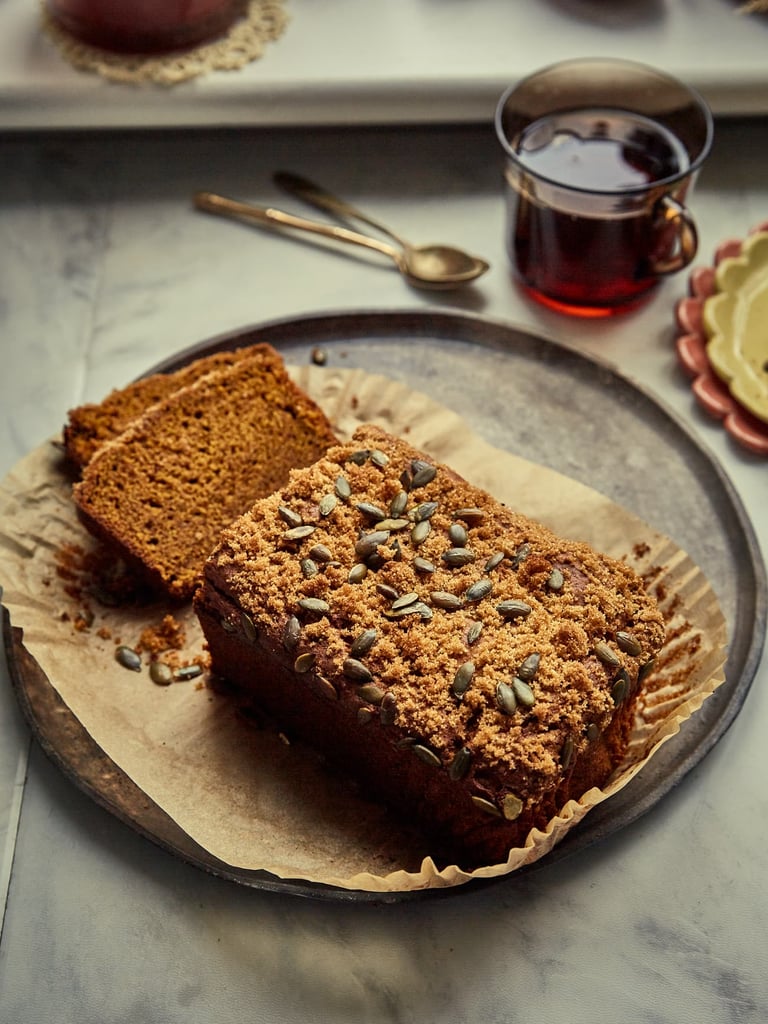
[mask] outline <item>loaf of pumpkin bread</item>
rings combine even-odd
[[[212,657],[212,669],[244,697],[262,706],[287,734],[303,738],[402,819],[423,829],[435,859],[469,867],[500,862],[536,827],[542,827],[571,799],[606,781],[624,755],[638,692],[664,639],[663,618],[638,577],[626,564],[603,556],[585,544],[561,539],[544,527],[511,510],[402,441],[368,425],[357,430],[351,443],[334,446],[311,467],[292,472],[286,487],[263,499],[226,529],[206,565],[194,603]]]

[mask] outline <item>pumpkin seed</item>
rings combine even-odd
[[[280,517],[287,526],[294,528],[302,525],[303,520],[300,515],[288,507],[283,505],[278,507],[278,513]]]
[[[479,620],[471,623],[467,632],[466,641],[468,646],[472,646],[478,639],[483,629],[483,623]]]
[[[375,705],[380,705],[384,697],[385,693],[379,686],[372,682],[366,683],[358,687],[357,694],[362,700]]]
[[[202,667],[197,664],[192,664],[178,667],[173,673],[173,677],[175,681],[188,681],[201,675],[203,671]]]
[[[363,465],[368,459],[371,453],[370,449],[360,449],[352,453],[349,457],[349,461],[350,461],[357,465]]]
[[[530,555],[532,548],[529,542],[524,542],[517,548],[512,560],[513,568],[518,568]]]
[[[223,617],[220,621],[221,626],[225,632],[231,635],[237,632],[237,626],[228,619]]]
[[[620,631],[616,633],[616,641],[618,648],[632,657],[638,657],[642,652],[642,646],[632,634],[625,631]]]
[[[435,566],[429,561],[417,555],[413,560],[412,564],[414,569],[418,572],[430,574],[436,571]]]
[[[141,671],[142,665],[140,655],[133,649],[125,645],[118,645],[115,651],[115,658],[121,666],[134,671]]]
[[[326,563],[332,561],[333,557],[332,552],[323,544],[315,544],[310,550],[308,554],[315,562]]]
[[[419,545],[426,540],[431,531],[431,523],[427,520],[424,520],[417,522],[411,531],[411,540],[414,545]]]
[[[497,684],[496,689],[496,701],[500,711],[507,715],[511,715],[515,713],[517,709],[517,700],[513,688],[508,684],[502,681]]]
[[[400,475],[399,480],[403,489],[408,493],[412,488],[412,474],[408,468],[405,468]]]
[[[378,449],[375,449],[370,452],[370,459],[378,468],[384,468],[389,464],[390,460],[386,453]]]
[[[397,706],[396,699],[393,694],[388,692],[384,696],[381,701],[379,717],[380,725],[387,726],[394,724],[397,716]]]
[[[411,489],[423,487],[430,483],[435,477],[437,472],[436,467],[423,460],[416,459],[411,462],[411,470],[412,474],[411,485]]]
[[[586,730],[586,736],[589,742],[593,742],[599,737],[600,733],[600,729],[597,723],[590,723]]]
[[[376,586],[376,591],[387,600],[391,602],[395,600],[399,597],[399,592],[393,587],[384,583],[378,583]]]
[[[429,501],[419,504],[413,511],[413,515],[416,522],[419,522],[430,519],[438,509],[439,503],[435,501]]]
[[[355,508],[364,515],[376,521],[383,520],[386,516],[386,512],[377,506],[367,502],[355,503]]]
[[[469,747],[464,746],[457,751],[449,767],[449,778],[453,781],[457,781],[465,777],[470,767],[472,755]]]
[[[612,687],[611,694],[614,704],[619,705],[625,700],[629,692],[630,684],[630,680],[628,675],[625,670],[622,670]]]
[[[461,665],[455,673],[452,685],[452,691],[455,696],[460,697],[466,692],[473,678],[475,671],[475,666],[473,662],[467,661]]]
[[[508,621],[526,617],[531,614],[532,610],[531,606],[522,600],[513,599],[506,600],[497,605],[496,609],[503,618]]]
[[[316,660],[316,656],[314,652],[305,652],[297,657],[294,663],[294,670],[298,673],[305,673],[311,670],[314,665]]]
[[[351,485],[345,476],[341,475],[336,478],[334,485],[334,492],[338,498],[344,501],[348,500],[351,496],[352,492]]]
[[[511,685],[518,703],[526,707],[532,707],[535,703],[535,696],[531,688],[528,683],[518,677],[513,677]]]
[[[364,535],[355,543],[355,553],[362,559],[366,559],[375,554],[378,546],[385,543],[390,535],[384,531],[375,531]]]
[[[476,554],[471,549],[463,547],[455,547],[447,550],[441,555],[442,560],[451,568],[460,567],[473,563],[476,559]]]
[[[652,658],[640,667],[638,674],[638,681],[639,683],[643,682],[652,670],[654,669],[656,662],[655,658]]]
[[[466,547],[468,540],[468,532],[464,526],[460,523],[452,523],[448,531],[449,540],[452,546],[460,548]]]
[[[408,502],[408,495],[406,491],[402,490],[397,492],[390,502],[389,507],[389,512],[391,516],[398,518],[402,516],[406,509]]]
[[[534,678],[539,667],[541,655],[537,653],[532,653],[526,657],[517,670],[517,677],[527,682]]]
[[[285,540],[293,542],[302,540],[309,536],[314,532],[316,528],[314,525],[307,524],[287,529],[283,535]]]
[[[480,810],[484,812],[497,817],[501,817],[501,813],[493,802],[483,797],[473,795],[471,798],[474,805]]]
[[[419,743],[414,743],[411,748],[414,754],[427,765],[438,768],[442,766],[441,759],[431,749],[424,745]]]
[[[345,677],[357,682],[368,683],[374,678],[370,671],[362,662],[357,659],[351,657],[344,660],[342,667],[342,671]]]
[[[618,656],[609,645],[603,642],[598,642],[594,648],[594,653],[599,660],[605,665],[610,668],[620,668],[621,662]]]
[[[150,665],[150,677],[152,681],[158,685],[165,686],[170,685],[173,681],[173,672],[169,665],[161,661],[153,661]]]
[[[523,801],[513,793],[509,793],[504,796],[502,803],[502,810],[503,816],[506,820],[513,821],[517,819],[521,813],[523,808]]]
[[[391,620],[399,619],[412,614],[417,614],[425,621],[430,620],[433,616],[432,610],[424,602],[418,601],[405,607],[396,609],[389,609],[383,612],[384,617]]]
[[[497,568],[504,558],[504,552],[497,551],[487,560],[484,567],[484,571],[488,573]]]
[[[319,574],[319,569],[316,562],[310,558],[305,558],[300,561],[300,568],[303,576],[307,579],[310,579]]]
[[[410,592],[401,596],[400,596],[393,601],[392,608],[393,611],[397,611],[405,608],[419,600],[419,595],[415,592]]]
[[[377,629],[370,628],[365,630],[356,637],[351,646],[350,651],[351,656],[355,659],[359,659],[370,651],[377,639]]]
[[[469,526],[477,525],[485,520],[485,513],[482,509],[475,507],[467,507],[458,509],[452,512],[452,518],[455,520],[463,520]]]
[[[247,641],[254,644],[257,640],[258,636],[257,630],[253,621],[249,615],[244,611],[240,611],[240,620],[244,635]]]
[[[330,681],[320,674],[317,674],[314,681],[316,690],[324,697],[329,700],[338,700],[338,693],[335,687]]]
[[[364,725],[370,723],[373,719],[374,713],[370,708],[364,707],[359,707],[357,714],[357,720],[359,724]]]
[[[445,610],[451,611],[459,609],[463,606],[463,602],[461,598],[448,592],[442,591],[436,591],[431,593],[430,598],[433,604],[438,607]]]
[[[477,581],[468,588],[464,596],[466,601],[470,603],[476,603],[489,596],[492,590],[492,584],[488,579],[484,578]]]
[[[368,567],[363,563],[356,563],[350,570],[348,574],[348,582],[355,584],[361,583],[366,577],[368,573]]]
[[[396,532],[410,526],[410,521],[406,518],[387,518],[380,520],[377,524],[379,529],[391,532]]]
[[[338,495],[330,493],[323,496],[318,504],[319,513],[321,517],[327,517],[333,512],[338,502]]]
[[[552,591],[558,592],[564,587],[565,579],[563,572],[556,568],[552,570],[547,582],[547,587]]]
[[[321,615],[328,614],[330,610],[329,604],[324,599],[309,597],[300,599],[298,602],[299,607],[303,610],[313,614],[317,614]]]
[[[299,641],[301,628],[299,620],[296,616],[291,616],[286,622],[283,631],[282,641],[285,648],[290,651],[295,650]]]

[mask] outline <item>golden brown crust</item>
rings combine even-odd
[[[266,345],[231,364],[214,370],[150,407],[113,440],[102,446],[87,464],[72,493],[83,520],[94,534],[113,544],[174,599],[190,598],[205,559],[215,544],[221,529],[259,498],[285,483],[291,468],[311,464],[336,440],[324,413],[290,379],[278,354]]]
[[[389,511],[402,487],[401,474],[430,461],[401,441],[368,426],[309,468],[292,474],[289,484],[228,527],[205,569],[205,582],[195,604],[210,645],[214,670],[250,690],[293,729],[334,756],[373,789],[476,858],[499,857],[534,824],[542,826],[567,798],[605,780],[624,749],[639,673],[660,647],[664,633],[661,616],[636,575],[624,564],[601,556],[586,545],[565,541],[439,466],[433,480],[408,490],[406,512]],[[407,519],[407,525],[384,523],[382,542],[368,558],[359,539],[383,528],[364,503],[378,507],[388,520]],[[376,632],[373,645],[350,666],[354,641],[368,630]],[[339,491],[339,477],[349,482],[350,497],[322,504],[324,497]],[[425,518],[425,540],[415,543],[411,515]],[[299,628],[297,645],[285,644],[284,631],[289,620]],[[294,517],[314,530],[303,539],[290,532]],[[416,594],[415,601],[400,610],[393,597]],[[386,458],[356,455],[379,450]]]
[[[228,366],[255,353],[259,348],[253,347],[212,354],[196,360],[177,371],[166,374],[158,373],[135,381],[123,388],[114,390],[99,403],[88,403],[70,410],[63,431],[64,452],[71,464],[81,470],[104,443],[114,439],[136,418],[154,404],[165,399],[173,392],[192,383],[213,370]]]

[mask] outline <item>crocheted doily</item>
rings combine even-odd
[[[127,83],[141,84],[149,82],[167,86],[172,86],[212,71],[238,69],[262,56],[266,45],[277,40],[286,28],[289,19],[284,9],[284,0],[247,0],[243,15],[219,38],[183,51],[151,56],[113,53],[78,40],[54,21],[43,7],[41,25],[65,59],[77,69],[98,74],[109,80]]]

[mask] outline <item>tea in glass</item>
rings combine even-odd
[[[549,306],[580,315],[607,315],[631,308],[657,284],[661,276],[680,270],[693,259],[697,246],[696,227],[683,202],[711,145],[712,118],[702,101],[678,82],[642,65],[604,60],[566,62],[536,74],[504,94],[497,110],[497,130],[506,152],[507,248],[516,275],[531,295]]]

